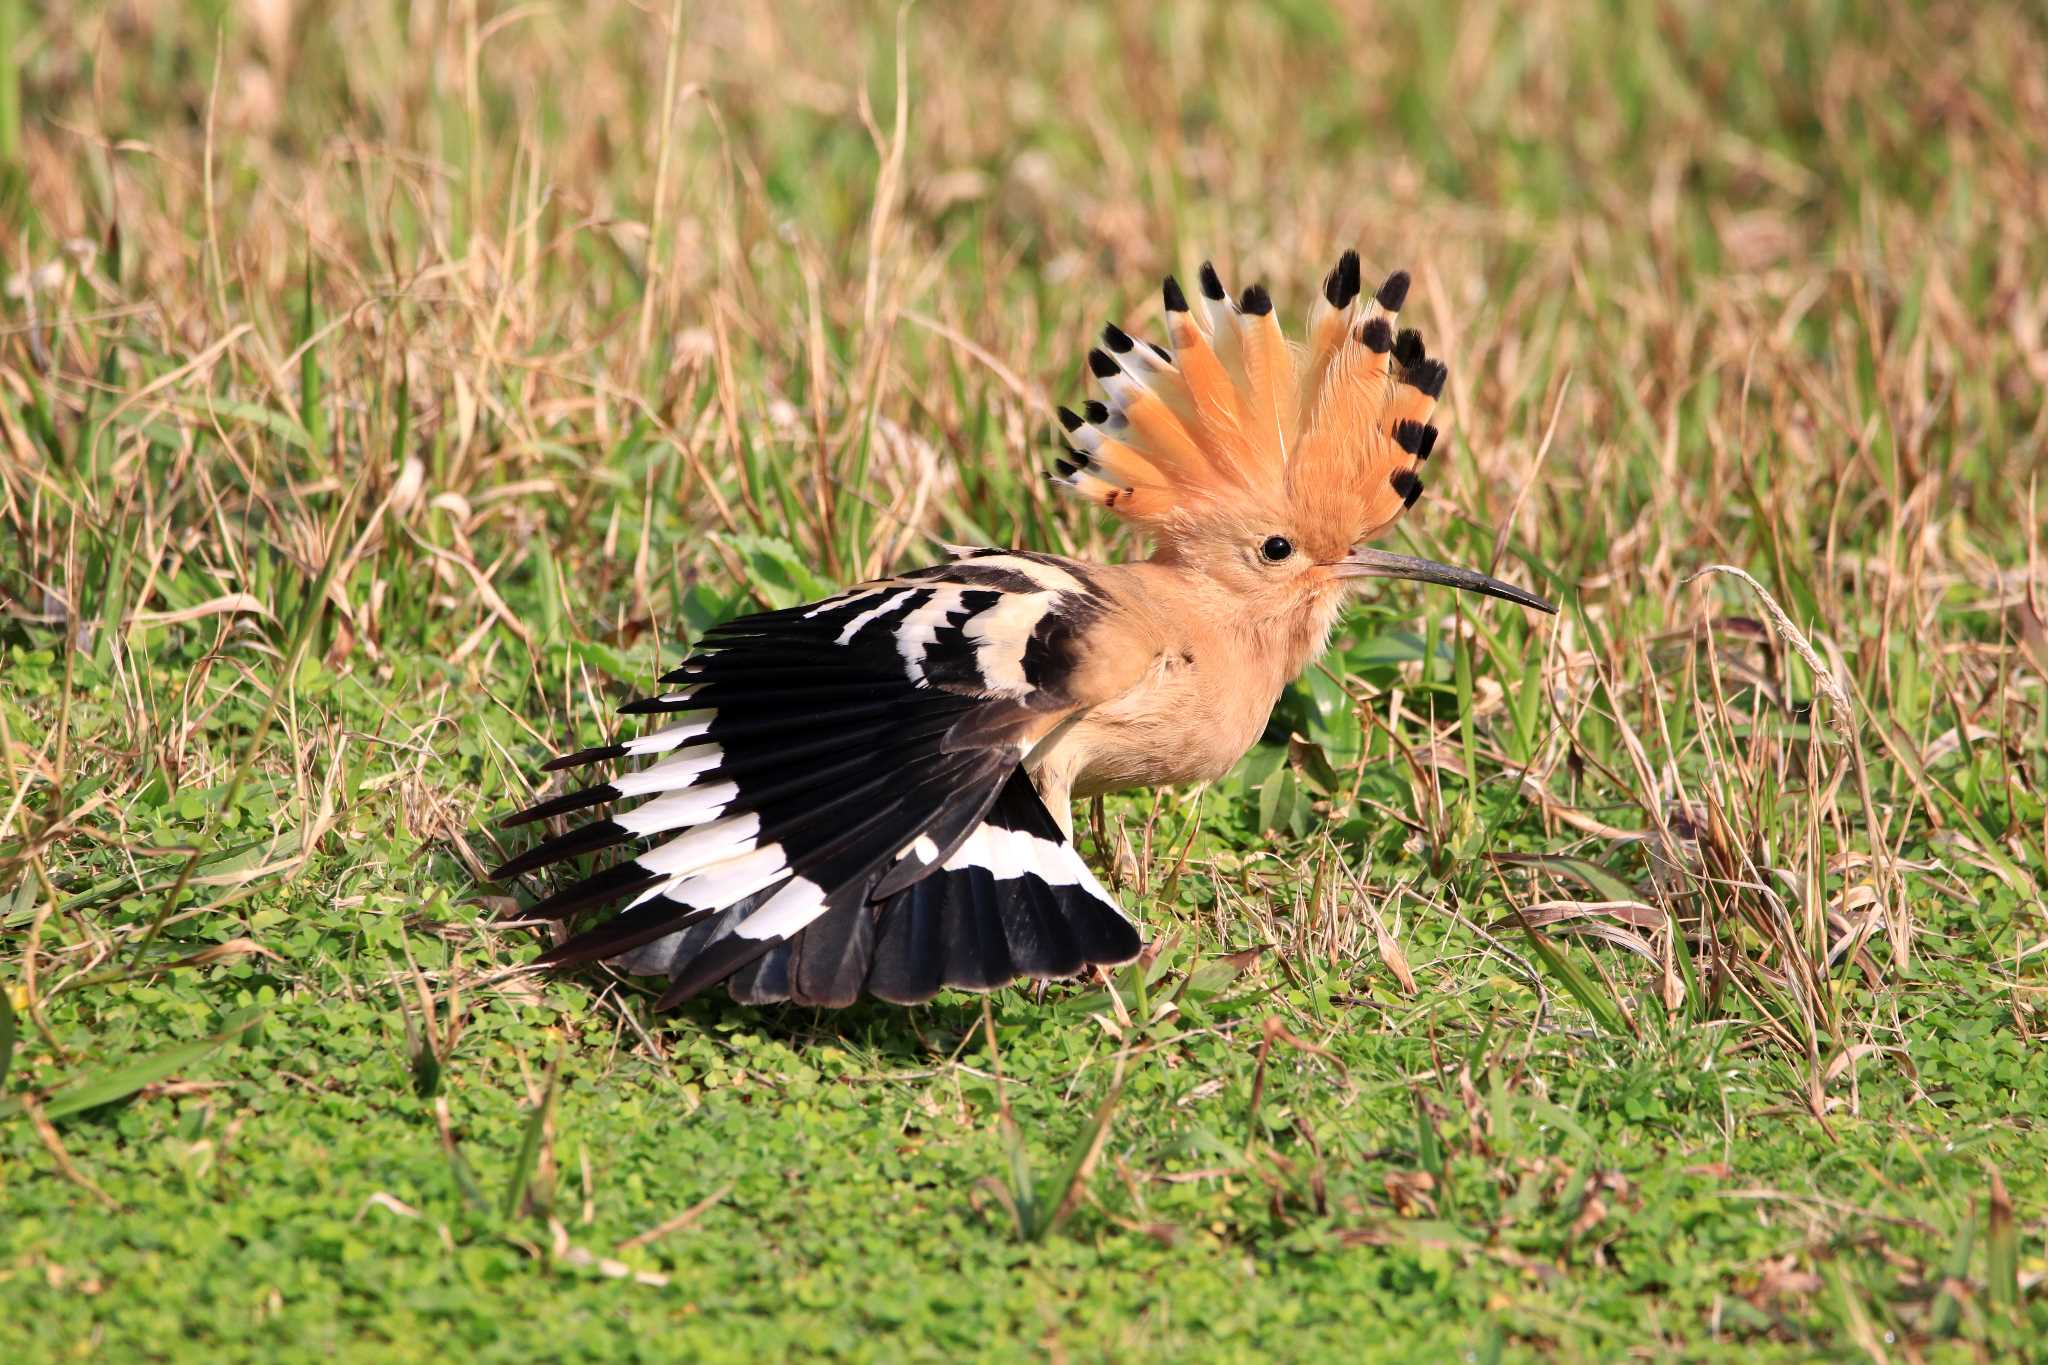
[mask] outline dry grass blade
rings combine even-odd
[[[704,1214],[724,1200],[733,1188],[733,1182],[727,1182],[711,1193],[674,1216],[653,1227],[615,1243],[615,1250],[628,1251],[649,1245],[663,1238],[693,1226]]]
[[[1831,722],[1844,743],[1855,745],[1860,727],[1860,719],[1854,706],[1831,668],[1768,590],[1750,572],[1733,565],[1711,563],[1679,581],[1685,586],[1709,576],[1724,575],[1736,578],[1748,587],[1767,613],[1782,639],[1792,646],[1811,671],[1815,684],[1829,699]]]

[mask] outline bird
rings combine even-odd
[[[1162,285],[1166,345],[1138,340],[1111,323],[1086,358],[1101,397],[1057,413],[1067,448],[1051,478],[1150,538],[1149,557],[1103,564],[1019,548],[949,547],[947,561],[858,584],[818,601],[715,625],[652,695],[619,708],[656,728],[552,759],[544,772],[615,765],[608,775],[504,817],[505,828],[591,812],[495,869],[500,882],[582,855],[623,850],[608,866],[549,891],[521,915],[584,925],[536,959],[541,968],[606,963],[667,982],[655,1005],[667,1010],[720,983],[740,1003],[844,1007],[865,996],[900,1004],[1113,968],[1141,954],[1140,925],[1076,851],[1071,814],[1077,798],[1222,778],[1259,738],[1281,693],[1323,650],[1353,590],[1374,577],[1450,586],[1555,613],[1541,596],[1475,571],[1371,547],[1422,495],[1447,368],[1400,319],[1411,277],[1398,270],[1366,294],[1357,251],[1346,251],[1321,284],[1300,345],[1285,338],[1263,285],[1230,295],[1212,264],[1201,265],[1195,301],[1169,275]]]

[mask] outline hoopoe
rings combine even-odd
[[[1395,330],[1410,278],[1397,272],[1366,298],[1357,253],[1347,252],[1326,279],[1301,348],[1285,340],[1263,286],[1231,300],[1211,265],[1202,266],[1198,309],[1171,277],[1163,287],[1168,347],[1136,340],[1111,324],[1087,359],[1103,398],[1059,415],[1071,447],[1057,481],[1148,533],[1157,548],[1147,560],[1103,565],[1022,550],[955,548],[949,562],[861,584],[813,604],[748,616],[711,629],[655,696],[623,706],[623,714],[673,716],[661,729],[552,760],[549,771],[627,759],[656,760],[510,815],[511,826],[608,804],[612,813],[551,838],[496,869],[501,881],[572,857],[627,844],[639,850],[539,900],[526,915],[563,920],[622,902],[625,908],[541,955],[553,967],[609,960],[635,974],[669,977],[663,1008],[722,981],[737,1001],[844,1006],[866,993],[902,1004],[1129,962],[1142,948],[1138,927],[1084,864],[1072,841],[1072,801],[1118,790],[1221,778],[1259,737],[1281,692],[1324,647],[1350,590],[1372,576],[1450,585],[1554,613],[1544,599],[1481,573],[1366,547],[1416,502],[1438,430],[1429,422],[1447,373],[1414,330]]]

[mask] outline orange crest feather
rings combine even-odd
[[[1423,491],[1417,468],[1431,453],[1437,432],[1429,422],[1447,373],[1441,361],[1427,357],[1419,332],[1395,329],[1410,277],[1397,271],[1369,298],[1361,293],[1358,254],[1347,251],[1326,278],[1309,317],[1305,348],[1285,339],[1265,288],[1254,285],[1233,302],[1210,264],[1202,265],[1199,313],[1170,276],[1163,286],[1169,349],[1133,338],[1111,324],[1088,362],[1105,395],[1078,414],[1060,409],[1073,457],[1060,463],[1060,483],[1162,536],[1205,516],[1242,509],[1247,503],[1279,505],[1349,545],[1383,533]]]

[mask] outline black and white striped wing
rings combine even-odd
[[[507,826],[609,804],[609,812],[515,857],[493,874],[502,880],[577,855],[630,845],[631,855],[540,900],[526,914],[564,919],[623,902],[623,908],[542,957],[551,966],[617,958],[629,969],[671,976],[665,1006],[723,980],[740,1000],[847,1005],[865,988],[887,1000],[924,1000],[946,986],[989,990],[1019,976],[1056,977],[1135,956],[1137,931],[1088,872],[1018,765],[1032,737],[1089,700],[1070,694],[1082,635],[1106,608],[1079,567],[1049,557],[985,551],[936,568],[859,587],[816,604],[739,619],[710,631],[698,651],[662,680],[671,689],[622,709],[670,722],[636,738],[556,759],[549,770],[637,757],[651,762],[509,816]]]

